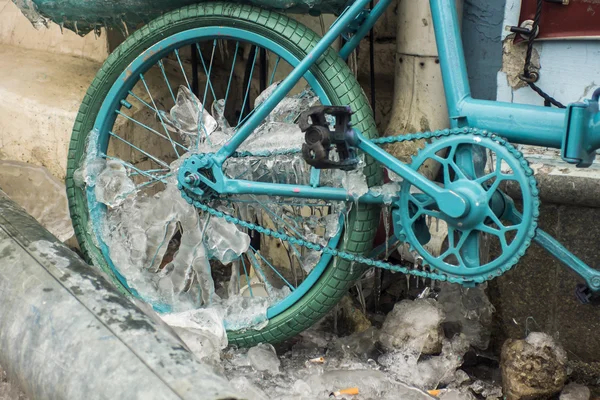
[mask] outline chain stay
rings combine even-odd
[[[352,262],[389,270],[395,272],[441,281],[463,284],[481,283],[495,276],[490,275],[485,277],[481,276],[467,279],[459,276],[451,276],[446,274],[414,268],[409,268],[339,250],[313,242],[301,239],[249,222],[240,219],[211,207],[190,196],[181,188],[182,197],[190,204],[214,217],[226,219],[226,221],[271,237],[313,250],[322,252]],[[495,138],[499,144],[510,148],[512,154],[521,159],[521,165],[527,168],[528,175],[533,179],[533,174],[522,154],[505,140],[500,138],[495,134],[475,128],[457,128],[426,132],[422,132],[411,134],[371,139],[374,144],[381,145],[411,141],[440,138],[452,135],[475,135]],[[258,154],[247,152],[233,154],[238,157],[266,157],[275,155],[300,153],[300,149],[296,151],[292,150],[272,152],[262,152]],[[535,202],[539,205],[537,189],[533,193]],[[501,272],[508,270],[512,266],[512,262],[507,268],[503,268]],[[528,241],[534,236],[529,234]],[[532,229],[535,231],[535,224]]]

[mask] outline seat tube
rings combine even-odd
[[[440,63],[447,105],[452,124],[456,125],[456,119],[462,116],[461,109],[461,104],[463,100],[471,96],[462,41],[455,0],[430,0],[430,5],[433,23]]]

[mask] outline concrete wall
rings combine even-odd
[[[108,53],[106,34],[96,38],[92,33],[83,38],[67,30],[62,33],[58,25],[50,23],[48,28],[36,30],[11,0],[0,0],[0,159],[11,159],[47,167],[53,175],[62,180],[65,174],[68,145],[75,117],[81,101],[93,77]]]
[[[521,338],[531,331],[544,331],[557,338],[565,348],[572,362],[590,362],[600,360],[600,338],[596,333],[600,328],[600,307],[580,304],[575,297],[575,285],[583,280],[534,244],[514,268],[489,286],[492,298],[497,310],[498,326],[497,345],[506,337]],[[539,225],[589,265],[597,268],[600,257],[598,242],[600,235],[600,226],[594,222],[600,218],[600,200],[597,189],[600,182],[600,169],[597,165],[585,170],[579,170],[563,162],[556,150],[522,146],[522,150],[533,165],[539,184],[542,203]],[[549,94],[565,104],[589,97],[600,82],[598,67],[600,60],[600,41],[559,40],[535,43],[533,63],[540,68],[540,79],[537,84]],[[497,100],[517,103],[543,105],[543,99],[520,82],[517,76],[523,70],[525,43],[514,45],[512,37],[505,31],[501,30],[503,42],[503,58],[502,69],[497,75]],[[520,0],[507,0],[502,25],[517,25]],[[597,366],[587,364],[587,372],[575,369],[576,376],[599,376],[594,370]]]

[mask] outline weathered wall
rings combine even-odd
[[[54,23],[49,23],[48,29],[36,30],[11,0],[0,0],[0,45],[10,45],[22,48],[58,54],[70,55],[101,62],[108,56],[108,48],[105,34],[101,33],[100,37],[95,37],[93,33],[82,38],[74,33],[65,29],[63,33],[58,25]]]
[[[59,179],[64,179],[68,145],[74,120],[81,101],[93,77],[108,53],[108,48],[105,34],[96,39],[92,33],[83,38],[67,30],[62,33],[58,25],[51,23],[47,29],[36,30],[11,0],[0,0],[0,159],[10,159],[45,166]]]
[[[565,348],[572,360],[589,362],[600,360],[600,338],[595,334],[600,328],[600,308],[596,306],[582,305],[575,299],[575,285],[583,280],[546,253],[543,249],[534,244],[514,268],[489,286],[497,310],[499,341],[505,337],[524,337],[529,330],[544,331],[556,337]],[[542,228],[555,237],[572,252],[593,267],[598,266],[600,229],[594,222],[600,218],[600,199],[595,195],[599,182],[600,170],[597,166],[584,170],[578,170],[561,161],[557,151],[523,146],[522,150],[535,167],[540,189],[542,204],[539,223]],[[540,68],[540,80],[536,83],[549,94],[565,104],[589,97],[600,81],[597,67],[600,60],[600,41],[583,41],[562,40],[535,43],[533,64]],[[498,88],[497,94],[498,100],[519,103],[543,105],[543,99],[517,79],[523,68],[525,43],[513,45],[512,37],[505,31],[501,31],[504,46],[502,70],[497,75]],[[502,26],[515,25],[518,21],[520,0],[507,0]]]

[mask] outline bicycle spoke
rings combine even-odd
[[[174,103],[175,105],[176,103],[176,99],[171,87],[171,86],[166,74],[162,60],[159,60],[158,63],[162,75],[168,88]]]
[[[169,140],[169,138],[150,127],[125,114],[121,112],[118,110],[116,110],[116,113],[121,116],[122,116],[132,122],[139,126],[140,126],[146,129],[152,133],[166,140]],[[178,142],[174,141],[175,145],[179,147],[186,152],[187,152],[191,151],[189,149]]]
[[[259,252],[251,246],[250,247],[254,253],[258,255],[270,268],[290,289],[293,292],[296,288],[288,282],[285,278],[268,260]]]
[[[225,95],[223,109],[225,110],[227,102],[233,76],[234,73],[235,63],[237,57],[239,46],[239,41],[237,41],[236,44],[232,65],[229,77]]]
[[[149,153],[136,146],[130,142],[111,131],[108,133],[112,136],[128,145],[134,149],[140,152],[155,162],[167,168],[170,168],[168,164],[167,164],[161,160],[153,156]]]
[[[213,47],[211,55],[211,60],[209,68],[207,69],[203,56],[198,43],[196,43],[196,47],[203,67],[205,73],[207,77],[207,85],[209,86],[214,100],[218,99],[217,98],[216,94],[210,79],[211,74],[212,70],[213,62],[214,55],[217,42],[216,39],[213,42]],[[206,92],[204,96],[206,97]]]
[[[281,59],[281,56],[278,56],[275,62],[275,64],[270,78],[268,86],[272,85],[272,84],[274,80],[276,71],[278,66]]]
[[[238,119],[238,127],[244,115],[244,110],[246,109],[246,105],[248,100],[250,89],[252,81],[252,78],[258,54],[258,51],[256,47],[254,47],[253,61],[252,64],[250,71],[247,85],[243,103],[239,118]]]

